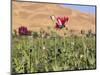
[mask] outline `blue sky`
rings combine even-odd
[[[91,6],[79,5],[71,5],[65,4],[62,6],[67,7],[69,7],[76,10],[86,13],[93,14],[95,14],[95,6]]]

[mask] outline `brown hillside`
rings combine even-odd
[[[13,4],[12,7],[12,28],[14,29],[18,29],[18,27],[23,26],[27,26],[28,28],[29,29],[33,31],[39,31],[42,27],[44,30],[48,30],[47,29],[48,26],[52,28],[54,28],[54,25],[50,18],[51,15],[60,16],[69,16],[68,28],[69,30],[73,30],[77,33],[79,33],[80,30],[83,30],[88,31],[90,28],[94,33],[95,31],[95,16],[93,15],[88,14],[84,13],[74,10],[73,10],[69,8],[63,7],[57,4],[48,4],[38,3],[22,2],[15,2],[15,1],[11,4]]]

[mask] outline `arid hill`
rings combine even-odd
[[[51,21],[50,16],[54,15],[55,16],[69,16],[69,21],[67,25],[68,25],[68,30],[72,30],[76,33],[78,33],[82,30],[88,31],[90,28],[95,34],[95,15],[85,13],[74,10],[73,10],[70,8],[64,7],[59,4],[55,4],[39,3],[23,2],[19,2],[13,1],[12,4],[12,29],[18,29],[18,27],[23,26],[29,27],[27,28],[33,31],[38,31],[36,32],[40,31],[41,27],[42,28],[47,31],[49,30],[47,28],[49,27],[53,29],[54,29],[54,23]]]

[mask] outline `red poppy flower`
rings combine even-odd
[[[56,28],[59,29],[57,28],[62,29],[64,26],[65,28],[65,23],[68,22],[69,18],[64,16],[65,17],[58,17],[56,18],[57,22],[55,28]]]
[[[20,27],[19,27],[18,31],[19,35],[31,35],[31,31],[28,30],[27,27],[22,26]]]

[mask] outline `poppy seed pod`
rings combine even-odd
[[[32,51],[32,49],[30,49],[30,54]]]
[[[47,47],[43,46],[43,50],[47,49],[45,48]]]
[[[61,49],[59,47],[58,52],[61,53]]]

